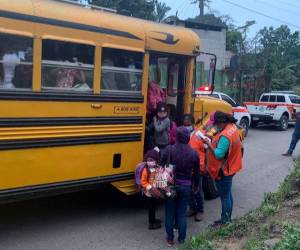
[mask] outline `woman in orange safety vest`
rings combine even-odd
[[[233,207],[232,186],[233,177],[242,167],[242,143],[239,135],[237,126],[235,124],[236,121],[232,115],[218,111],[216,111],[214,119],[214,124],[218,129],[218,133],[213,137],[211,142],[207,139],[204,140],[208,146],[209,150],[207,162],[208,162],[208,171],[212,178],[215,179],[217,188],[220,196],[222,207],[221,219],[214,222],[213,226],[219,226],[231,222],[232,211]]]

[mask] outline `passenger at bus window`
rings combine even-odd
[[[32,65],[17,65],[15,71],[15,76],[13,80],[13,83],[16,88],[24,88],[22,89],[28,88],[26,89],[31,88],[32,82],[32,73],[33,75]]]
[[[15,75],[15,69],[18,64],[20,64],[20,58],[18,54],[14,51],[8,51],[8,49],[4,55],[3,54],[2,61],[2,65],[4,74],[3,81],[3,85],[2,83],[1,87],[7,89],[11,89],[15,88],[14,84],[13,83],[13,79]]]
[[[15,71],[15,75],[13,79],[13,83],[16,88],[24,88],[22,89],[28,88],[26,89],[31,88],[32,84],[32,78],[33,70],[32,65],[25,65],[19,64],[21,65],[17,65]],[[26,51],[19,51],[19,53],[18,53],[21,60],[22,61],[31,62],[32,60],[33,52],[32,48],[27,48]]]
[[[101,87],[106,90],[118,90],[118,88],[115,77],[115,73],[110,70],[104,69],[106,70],[102,70],[102,76]],[[105,59],[102,64],[103,66],[114,67],[114,64],[112,60],[110,59]]]
[[[138,77],[137,77],[136,73],[133,72],[129,74],[129,78],[130,88],[132,90],[137,90],[138,86],[139,81],[140,82]],[[134,60],[131,59],[129,64],[128,67],[130,69],[135,70],[136,68]]]
[[[76,69],[73,69],[61,68],[57,70],[56,85],[57,88],[72,88],[75,82],[75,79],[78,78],[82,77],[81,73]]]

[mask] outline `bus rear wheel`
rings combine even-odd
[[[206,175],[203,177],[202,188],[203,186],[204,196],[206,200],[211,200],[217,198],[219,195],[216,185],[215,181],[208,175]]]

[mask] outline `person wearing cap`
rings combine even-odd
[[[145,197],[148,210],[148,214],[149,230],[153,230],[161,228],[161,220],[157,219],[156,218],[156,211],[157,199],[151,196],[151,191],[153,184],[155,173],[156,168],[159,161],[159,151],[156,147],[155,149],[150,150],[145,154],[144,159],[146,165],[142,172],[141,181],[141,186],[142,186]]]
[[[216,185],[220,196],[222,207],[221,219],[214,222],[213,226],[220,226],[231,222],[232,211],[233,209],[232,184],[234,175],[242,169],[242,144],[236,124],[235,126],[236,121],[232,115],[217,110],[214,116],[214,124],[218,130],[217,134],[213,136],[212,141],[205,139],[203,140],[207,145],[209,150],[207,159],[208,163],[208,171],[212,178],[215,179]]]
[[[167,108],[167,104],[162,102],[161,102],[157,104],[157,113],[155,117],[154,115],[153,121],[148,128],[149,131],[154,130],[154,145],[158,147],[161,150],[168,146],[169,142],[169,138],[170,120],[168,117]]]
[[[165,224],[167,236],[167,242],[168,246],[174,245],[174,230],[175,217],[178,224],[178,243],[184,243],[186,236],[187,225],[186,218],[186,212],[191,193],[193,188],[194,190],[198,189],[199,181],[199,158],[196,152],[189,146],[190,134],[187,128],[183,126],[178,128],[177,129],[175,145],[169,145],[163,152],[161,158],[161,164],[165,165],[169,163],[174,166],[175,187],[177,195],[175,198],[167,198],[165,201]]]

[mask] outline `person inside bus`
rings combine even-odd
[[[110,70],[102,70],[101,88],[105,90],[118,90],[118,88],[115,77],[115,73]],[[107,58],[103,60],[102,66],[113,67],[114,67],[114,63],[111,59]]]
[[[153,121],[147,129],[149,131],[153,130],[154,138],[154,145],[158,147],[161,151],[162,150],[168,146],[169,142],[169,138],[170,120],[168,117],[167,108],[167,104],[162,102],[161,102],[157,104],[157,110],[156,114],[153,118]]]
[[[199,158],[196,152],[188,145],[190,138],[189,130],[183,126],[177,128],[176,141],[175,145],[170,145],[162,152],[161,161],[161,165],[165,166],[168,162],[174,166],[175,186],[177,196],[173,198],[167,198],[165,201],[165,224],[167,236],[167,242],[168,246],[174,245],[174,229],[175,219],[177,220],[178,226],[178,242],[181,244],[185,242],[187,226],[186,215],[187,207],[192,189],[197,190],[199,183]]]
[[[213,137],[211,141],[205,137],[204,141],[209,150],[207,159],[208,163],[208,171],[212,178],[215,179],[217,188],[220,196],[222,207],[221,219],[214,222],[212,226],[214,227],[221,226],[231,221],[233,206],[232,185],[233,179],[236,173],[242,169],[242,144],[236,123],[236,119],[231,115],[217,110],[214,116],[214,124],[219,131]]]
[[[15,76],[13,80],[14,86],[16,86],[18,88],[31,88],[32,80],[32,76],[33,70],[32,65],[25,65],[19,64],[21,65],[17,65],[15,71]],[[30,47],[28,47],[25,52],[24,55],[23,60],[27,62],[31,62],[33,57],[33,49]]]
[[[7,48],[2,58],[2,66],[4,75],[3,78],[3,83],[1,86],[2,88],[11,89],[15,88],[14,83],[13,85],[13,80],[15,76],[15,70],[16,66],[20,64],[21,60],[19,52],[18,54],[15,49],[11,49]]]
[[[86,82],[85,74],[84,74],[83,70],[82,70],[78,68],[71,68],[67,66],[63,66],[58,68],[57,67],[56,76],[56,88],[71,88],[75,87],[76,83],[78,83],[82,84]],[[63,63],[79,64],[78,59],[77,57],[73,57],[74,53],[67,49],[66,51],[62,51],[61,50],[63,59],[62,58]],[[65,46],[60,48],[60,49],[65,48]]]
[[[205,131],[199,128],[195,129],[194,128],[194,117],[190,114],[185,114],[184,117],[183,123],[185,127],[189,130],[190,134],[190,140],[189,144],[197,153],[199,157],[200,170],[199,181],[199,188],[196,190],[192,190],[190,199],[189,204],[189,210],[187,213],[187,217],[191,217],[194,216],[194,221],[198,222],[203,220],[204,206],[204,194],[202,184],[203,177],[205,170],[205,147],[203,141],[197,136],[196,132],[201,131],[205,135]]]
[[[75,85],[76,81],[77,81],[81,83],[85,83],[85,75],[83,71],[78,69],[70,68],[58,68],[56,72],[56,88],[73,88],[76,84]]]
[[[153,184],[153,177],[151,177],[155,172],[155,170],[159,161],[159,150],[155,149],[154,149],[147,151],[147,152],[144,157],[144,161],[146,162],[146,167],[143,169],[141,179],[141,185],[143,189],[143,193],[145,194],[146,205],[148,209],[148,217],[149,227],[148,225],[149,230],[153,230],[161,228],[161,221],[160,219],[156,219],[156,213],[157,199],[153,197],[152,198],[151,191]]]

